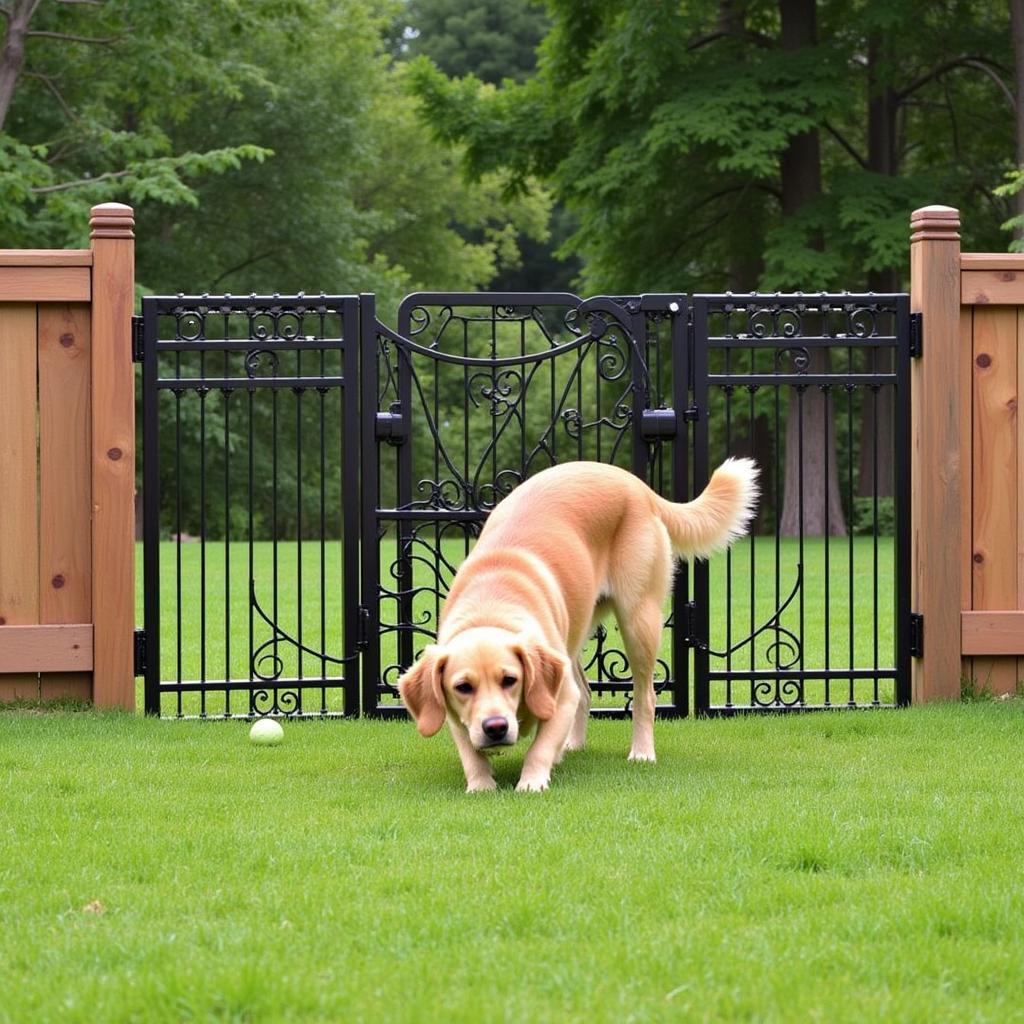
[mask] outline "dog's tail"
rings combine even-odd
[[[745,458],[729,458],[716,469],[706,487],[696,499],[687,503],[672,503],[656,495],[656,512],[666,527],[675,552],[688,560],[708,557],[715,552],[724,549],[745,533],[754,514],[758,495],[758,469],[753,460]]]

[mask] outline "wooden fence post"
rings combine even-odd
[[[923,313],[923,353],[912,366],[912,609],[924,616],[924,656],[914,661],[913,702],[959,697],[961,668],[961,515],[961,446],[960,259],[959,210],[943,206],[930,206],[914,211],[911,220],[911,310]]]
[[[109,202],[91,208],[91,245],[93,252],[92,304],[92,583],[94,635],[94,703],[100,707],[135,708],[133,637],[135,618],[134,519],[135,466],[134,375],[131,347],[131,317],[134,310],[134,220],[132,207]]]

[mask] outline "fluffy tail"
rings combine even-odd
[[[723,549],[745,534],[754,515],[758,494],[757,478],[759,470],[753,460],[745,458],[729,458],[716,469],[704,491],[692,502],[676,504],[657,497],[656,512],[666,526],[675,552],[688,560],[708,557],[713,553]]]

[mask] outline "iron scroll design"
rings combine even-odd
[[[255,579],[250,579],[250,606],[256,613],[271,629],[271,637],[257,646],[251,653],[250,666],[253,676],[262,682],[273,683],[279,680],[284,670],[284,663],[277,652],[278,644],[285,643],[323,663],[331,663],[342,667],[351,663],[356,656],[336,657],[310,647],[292,636],[264,611],[257,598]],[[260,665],[270,659],[274,666],[271,674],[266,674],[260,669]]]
[[[534,306],[494,305],[492,318],[459,316],[449,304],[435,314],[420,304],[408,311],[409,335],[404,337],[377,321],[378,403],[397,407],[403,379],[431,440],[439,474],[419,473],[412,492],[397,508],[401,511],[487,512],[530,474],[560,461],[559,446],[582,450],[585,435],[600,431],[613,439],[603,454],[606,461],[615,461],[633,423],[635,404],[648,391],[649,377],[643,351],[634,336],[633,312],[619,301],[601,298],[575,301],[555,329]],[[436,405],[437,378],[445,364],[456,375],[461,368],[464,415],[478,409],[490,426],[479,448],[460,459],[453,450]],[[456,324],[478,327],[484,322],[529,326],[544,347],[512,354],[473,355],[445,350],[446,333]],[[579,404],[587,365],[594,367],[585,387],[610,391],[598,413],[588,416]],[[549,381],[540,374],[558,361],[558,378],[552,368],[546,422],[538,419],[536,393]]]

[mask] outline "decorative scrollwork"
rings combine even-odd
[[[802,563],[796,563],[796,578],[790,594],[770,617],[759,627],[743,639],[723,651],[715,651],[702,642],[699,646],[713,656],[719,658],[726,658],[752,643],[763,633],[770,631],[775,632],[775,641],[767,648],[766,655],[779,669],[784,671],[790,668],[800,660],[801,652],[800,640],[792,632],[781,624],[781,617],[800,591],[803,583]],[[780,658],[782,650],[790,651],[790,660],[782,662]]]
[[[244,365],[247,377],[253,379],[259,376],[277,376],[280,361],[278,355],[275,351],[268,349],[255,349],[246,353]],[[268,365],[269,373],[264,373],[263,362],[264,358]]]
[[[299,693],[291,689],[278,689],[260,689],[251,691],[250,702],[250,714],[254,716],[295,716],[300,710]]]
[[[190,310],[176,310],[175,315],[175,340],[190,341],[199,341],[205,338],[205,319],[204,312],[197,309]]]
[[[783,360],[788,357],[792,364],[794,371],[800,374],[807,374],[811,361],[810,351],[806,348],[799,346],[792,346],[775,350],[775,372],[783,372]]]
[[[779,679],[771,680],[754,680],[751,687],[751,705],[762,708],[785,708],[799,706],[804,703],[804,689],[802,681],[790,679],[783,680]]]
[[[794,307],[773,304],[750,307],[747,311],[746,333],[751,337],[758,339],[781,338],[792,338],[800,336],[804,331],[801,316],[802,310]]]
[[[277,682],[284,670],[284,662],[277,651],[280,644],[287,644],[321,662],[327,662],[341,666],[347,665],[352,659],[348,657],[337,657],[329,655],[301,643],[281,628],[261,607],[257,598],[255,579],[250,579],[250,606],[271,630],[271,637],[260,644],[250,654],[250,668],[254,677],[264,682]],[[270,671],[265,671],[262,667],[268,660],[271,664]]]

